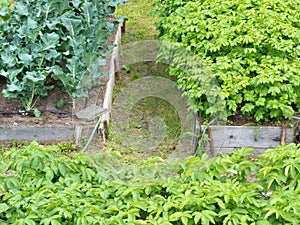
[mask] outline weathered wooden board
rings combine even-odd
[[[206,145],[206,150],[210,155],[214,155],[228,153],[235,149],[245,147],[253,148],[257,149],[257,153],[261,153],[265,150],[269,148],[276,148],[283,141],[286,143],[292,143],[294,140],[294,134],[293,129],[289,128],[275,127],[265,127],[243,126],[211,126],[206,130],[210,140],[208,145]]]
[[[74,128],[70,127],[18,127],[14,128],[12,127],[8,127],[6,128],[0,128],[0,141],[10,141],[17,140],[30,141],[37,140],[43,142],[64,141],[68,141],[74,138]]]
[[[21,141],[33,141],[35,140],[41,142],[47,142],[51,143],[67,141],[74,140],[78,143],[80,142],[82,137],[90,135],[93,128],[93,126],[89,125],[79,125],[81,124],[75,126],[53,127],[8,127],[0,128],[0,142],[7,142],[16,140]]]
[[[100,118],[101,122],[99,126],[99,130],[100,130],[102,134],[102,138],[103,138],[105,142],[105,133],[108,133],[108,128],[110,120],[110,116],[112,107],[113,91],[115,83],[115,76],[116,72],[118,72],[119,68],[118,61],[118,57],[119,51],[118,47],[121,42],[121,26],[119,26],[118,29],[114,43],[117,46],[113,49],[112,56],[110,62],[109,75],[109,79],[106,85],[106,89],[103,104],[103,108],[107,109],[107,112],[103,114]]]

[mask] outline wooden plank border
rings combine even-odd
[[[212,156],[220,154],[230,153],[232,150],[244,147],[253,148],[257,149],[256,153],[261,153],[265,150],[270,148],[274,148],[278,147],[282,143],[290,144],[294,142],[294,131],[292,128],[278,127],[271,127],[263,126],[259,127],[251,126],[209,126],[210,133],[208,143],[205,147],[205,152]],[[202,131],[206,126],[201,126]]]

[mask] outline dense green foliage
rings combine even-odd
[[[202,58],[204,63],[220,84],[226,103],[226,108],[229,115],[240,112],[244,115],[254,115],[257,121],[264,119],[277,118],[275,119],[290,118],[300,107],[300,68],[299,64],[300,48],[300,2],[296,0],[227,0],[223,1],[215,0],[198,0],[190,1],[176,0],[168,1],[156,0],[157,13],[160,18],[157,24],[158,28],[161,33],[161,41],[179,43],[188,50]],[[192,105],[196,110],[207,114],[208,105],[205,96],[193,78],[188,74],[172,70],[178,77],[179,86],[185,91],[192,101]]]
[[[6,14],[6,7],[9,7],[10,3],[10,1],[8,0],[0,0],[0,23],[7,20],[9,18]]]
[[[10,2],[9,0],[0,0],[0,10],[5,7],[8,6],[9,6]]]
[[[69,93],[72,98],[83,97],[87,96],[87,90],[99,77],[104,76],[103,72],[99,71],[100,66],[106,64],[107,40],[109,36],[114,30],[119,21],[111,18],[117,5],[124,2],[124,0],[96,0],[74,1],[64,0],[60,1],[56,0],[21,0],[16,2],[11,13],[7,6],[2,10],[0,16],[2,17],[9,16],[9,20],[0,26],[0,74],[6,78],[7,83],[7,87],[3,92],[3,96],[11,98],[17,98],[24,106],[27,111],[34,107],[35,102],[39,97],[47,95],[47,91],[53,88],[53,80],[56,80],[60,86]]]
[[[250,149],[235,150],[232,154],[210,159],[190,158],[180,161],[172,160],[172,163],[158,159],[149,159],[143,163],[132,165],[121,164],[118,160],[119,155],[102,154],[96,155],[74,154],[69,157],[62,153],[62,149],[56,146],[44,147],[34,142],[28,146],[9,149],[0,156],[0,224],[30,225],[39,224],[49,225],[68,224],[99,224],[103,225],[138,224],[154,224],[158,225],[187,224],[229,224],[256,224],[260,225],[299,224],[300,218],[300,197],[299,193],[300,169],[300,155],[299,146],[293,145],[284,146],[268,151],[257,158],[250,160]]]

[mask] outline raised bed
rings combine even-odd
[[[58,125],[52,124],[40,125],[20,126],[16,123],[11,124],[11,126],[7,127],[0,126],[0,142],[9,142],[14,140],[23,141],[31,141],[35,140],[42,143],[47,142],[51,143],[56,142],[69,141],[74,140],[78,144],[82,143],[82,138],[90,136],[96,125],[99,126],[100,133],[104,135],[104,130],[109,120],[110,108],[111,110],[112,93],[114,82],[114,73],[117,71],[116,60],[118,56],[118,49],[117,45],[121,42],[121,24],[117,29],[113,42],[116,47],[114,47],[111,54],[108,58],[108,64],[102,69],[108,72],[108,77],[105,81],[105,87],[95,87],[90,90],[88,98],[76,100],[75,112],[73,112],[72,120],[69,125]],[[98,104],[99,92],[104,90],[105,90],[104,98],[101,105]],[[1,120],[6,120],[2,116]]]

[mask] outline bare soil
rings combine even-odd
[[[228,118],[227,125],[238,126],[254,126],[258,125],[265,126],[271,126],[288,127],[297,126],[298,122],[299,121],[293,121],[285,119],[279,121],[275,119],[272,119],[268,121],[262,121],[258,123],[255,119],[254,116],[249,116],[236,115],[232,116],[229,116]],[[299,114],[294,115],[299,117]]]
[[[69,95],[58,87],[57,86],[53,89],[48,92],[48,96],[42,98],[37,102],[36,107],[42,112],[40,117],[35,117],[33,113],[24,113],[24,109],[21,103],[16,99],[5,98],[2,94],[2,90],[6,88],[6,83],[5,78],[0,76],[0,127],[15,127],[38,126],[54,126],[58,127],[61,126],[72,125],[78,122],[75,115],[77,109],[73,110],[73,102]],[[97,99],[97,105],[101,106],[103,102],[104,96],[105,87],[101,86],[91,90],[91,94]],[[57,104],[60,99],[64,99],[64,103],[62,108],[58,109]],[[80,99],[75,101],[79,102],[80,101],[84,101],[84,99]],[[45,111],[52,111],[50,112],[43,112]]]
[[[46,113],[42,113],[40,117],[36,117],[30,113],[21,113],[24,109],[21,103],[17,101],[17,99],[4,98],[2,94],[2,90],[6,88],[6,82],[4,77],[0,78],[0,127],[5,127],[28,126],[43,126],[47,124],[53,125],[68,125],[72,123],[72,102],[67,93],[65,93],[58,88],[57,87],[50,91],[47,97],[42,98],[37,102],[36,107],[40,110],[52,110],[61,111],[56,107],[59,99],[64,99],[66,102],[60,110],[71,113],[67,114]]]

